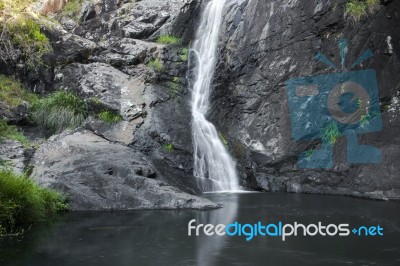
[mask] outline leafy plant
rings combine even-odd
[[[26,90],[19,82],[12,78],[4,76],[5,75],[0,75],[0,101],[6,103],[6,105],[12,108],[17,106],[21,104],[25,101],[31,104],[37,101],[38,97],[34,94]]]
[[[103,110],[103,111],[99,113],[99,119],[106,123],[111,124],[113,124],[119,122],[123,120],[123,117],[120,115],[113,112],[109,110]]]
[[[19,142],[24,145],[28,145],[30,143],[29,142],[22,132],[16,127],[17,126],[7,124],[7,122],[3,120],[0,119],[0,143],[5,140],[7,139],[10,140],[14,140]]]
[[[160,36],[159,36],[156,42],[162,44],[170,44],[177,45],[181,44],[181,39],[172,35],[162,35]]]
[[[16,225],[17,226],[42,220],[55,212],[67,210],[66,198],[62,196],[58,193],[52,190],[40,187],[31,179],[25,175],[18,175],[8,170],[0,170],[0,235],[11,232],[15,229]]]
[[[86,102],[72,93],[63,91],[59,91],[37,101],[31,108],[31,118],[34,123],[44,128],[48,129],[53,133],[58,133],[68,128],[75,128],[81,125],[88,115],[88,106]]]
[[[155,59],[150,61],[149,61],[147,65],[149,67],[160,72],[162,71],[164,67],[163,64],[160,59]]]
[[[334,144],[341,135],[340,133],[336,122],[330,122],[326,127],[322,129],[322,138],[325,143]]]

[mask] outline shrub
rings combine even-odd
[[[17,54],[14,50],[20,50],[22,56],[25,60],[28,68],[34,68],[38,65],[44,64],[42,58],[44,54],[51,51],[51,47],[50,43],[48,39],[41,31],[39,24],[34,20],[22,14],[16,16],[9,20],[5,26],[5,35],[2,39],[2,44],[3,48],[7,45],[7,49],[2,49],[10,53]],[[6,55],[10,58],[10,54]]]
[[[113,124],[119,122],[123,120],[122,116],[113,112],[109,110],[103,110],[99,115],[99,119],[106,123],[111,124]]]
[[[153,69],[161,72],[162,71],[164,67],[162,61],[158,59],[154,59],[154,60],[149,61],[147,65],[149,65],[147,66]]]
[[[156,42],[162,44],[170,44],[177,45],[181,44],[181,39],[177,37],[170,35],[163,35],[159,36]]]
[[[19,105],[24,101],[29,102],[27,103],[33,104],[38,99],[36,95],[30,92],[23,88],[23,86],[17,81],[12,78],[4,76],[5,75],[0,75],[0,101],[1,101],[7,104],[7,106],[11,107],[15,107]]]
[[[322,129],[322,139],[325,143],[334,144],[340,136],[341,135],[338,128],[337,124],[334,122],[329,123],[326,127]]]
[[[8,125],[6,121],[0,119],[0,143],[5,140],[7,139],[10,140],[14,140],[19,142],[24,145],[28,145],[30,143],[29,142],[22,132],[15,126],[13,125]]]
[[[72,129],[81,125],[88,115],[88,107],[86,102],[80,98],[69,92],[59,91],[39,100],[31,107],[31,118],[34,123],[44,128],[48,129],[53,133],[58,133],[68,128]]]
[[[63,197],[58,193],[52,190],[40,187],[25,175],[19,175],[7,170],[0,170],[0,234],[2,234],[13,231],[17,226],[42,220],[49,216],[49,215],[58,211],[62,211],[68,208],[65,197]]]

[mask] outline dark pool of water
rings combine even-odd
[[[5,266],[30,265],[34,266],[91,265],[101,266],[106,265],[116,266],[123,265],[299,265],[400,265],[400,202],[374,201],[343,197],[291,194],[253,193],[249,194],[210,194],[205,196],[224,205],[223,209],[208,211],[147,211],[104,213],[73,213],[33,227],[22,238],[5,239],[0,242],[0,265]],[[286,223],[300,222],[306,224],[320,221],[326,224],[335,223],[348,223],[352,226],[369,225],[381,225],[384,229],[384,237],[360,237],[352,235],[348,237],[290,237],[284,243],[279,237],[258,237],[248,242],[242,237],[215,236],[209,237],[188,237],[187,232],[187,224],[192,219],[197,219],[198,223],[227,223],[235,221],[246,223],[282,221]]]

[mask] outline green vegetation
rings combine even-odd
[[[32,104],[37,101],[38,97],[34,94],[26,90],[19,82],[12,78],[4,76],[5,75],[0,75],[0,101],[4,103],[11,108],[16,107],[23,103],[24,101]]]
[[[308,161],[310,161],[312,157],[313,153],[314,155],[315,149],[308,149],[307,151],[306,149],[305,155],[305,159]]]
[[[0,0],[0,10],[4,10],[8,9],[10,13],[11,12],[14,13],[18,13],[22,12],[25,8],[33,2],[33,0]]]
[[[106,123],[111,124],[113,124],[119,122],[123,120],[122,116],[113,112],[109,110],[104,110],[99,113],[99,119]]]
[[[372,14],[379,8],[380,4],[380,0],[350,0],[350,1],[346,3],[345,10],[345,14],[350,16],[354,21],[359,21],[361,18],[369,13]]]
[[[162,44],[170,44],[177,45],[181,44],[181,39],[177,37],[170,35],[161,35],[157,40],[156,42]]]
[[[164,149],[168,151],[169,152],[175,151],[174,150],[175,148],[173,144],[169,143],[163,145]]]
[[[162,61],[159,59],[155,59],[150,61],[149,61],[147,65],[149,67],[160,72],[162,71],[164,67]]]
[[[28,68],[34,68],[38,65],[44,64],[42,58],[44,54],[51,51],[51,46],[49,41],[47,37],[42,33],[39,25],[36,21],[24,14],[20,14],[15,16],[8,20],[5,26],[5,36],[3,36],[2,46],[7,46],[7,50],[10,57],[13,53],[18,54],[14,51],[17,49],[20,50],[22,56],[25,60]],[[7,40],[3,39],[7,37]]]
[[[61,11],[60,15],[65,17],[69,17],[74,20],[77,20],[80,13],[83,1],[84,0],[70,0],[63,8]]]
[[[180,77],[175,77],[168,83],[168,87],[174,95],[177,95],[179,92],[180,85],[181,79]]]
[[[228,145],[228,142],[225,136],[222,132],[218,132],[218,135],[223,144],[226,146]]]
[[[376,112],[371,112],[367,114],[362,115],[360,121],[360,125],[362,128],[367,126],[368,124],[369,126],[370,121],[374,119],[376,117],[380,115],[379,112],[378,112],[374,111]]]
[[[86,102],[80,98],[69,92],[59,91],[37,101],[31,108],[31,118],[34,123],[44,128],[48,129],[53,133],[58,133],[68,128],[75,128],[81,125],[88,115],[88,106]]]
[[[326,126],[326,127],[322,129],[322,140],[326,143],[332,144],[336,143],[337,139],[339,138],[341,134],[340,133],[336,122],[331,122],[331,123]]]
[[[180,58],[183,62],[187,62],[188,60],[188,50],[189,52],[188,48],[183,48],[181,52]]]
[[[43,220],[53,213],[60,211],[64,211],[68,209],[65,197],[52,190],[43,188],[34,183],[27,175],[18,175],[8,170],[0,169],[0,236],[14,232],[17,226],[38,221]]]
[[[16,126],[7,124],[7,122],[3,120],[0,119],[0,143],[5,140],[14,140],[19,142],[24,145],[28,145],[30,143],[29,142],[25,136],[23,134]]]

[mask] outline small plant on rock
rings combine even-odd
[[[157,40],[156,42],[162,44],[170,44],[177,45],[181,44],[181,39],[172,35],[161,35]]]
[[[150,61],[149,61],[147,65],[149,67],[157,71],[161,72],[164,68],[162,61],[159,59],[155,59]]]
[[[59,91],[37,101],[31,108],[31,118],[34,123],[49,130],[53,133],[59,133],[68,128],[75,128],[81,125],[88,115],[88,105],[84,100],[69,92]]]
[[[123,120],[123,117],[120,115],[113,112],[109,110],[104,110],[99,113],[99,119],[104,122],[108,124],[113,124],[119,122]]]

